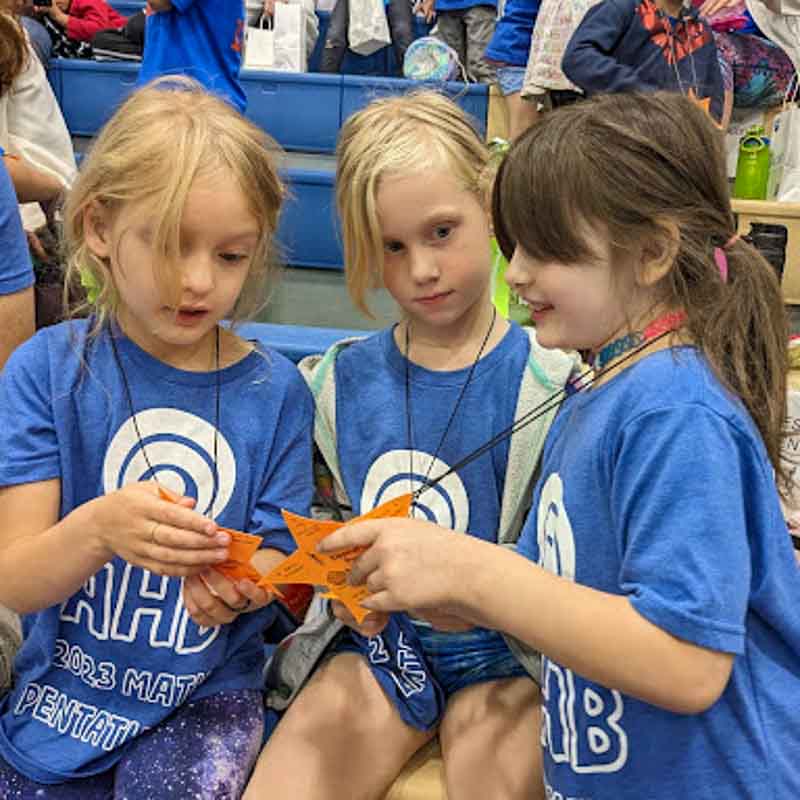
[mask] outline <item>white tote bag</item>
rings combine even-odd
[[[800,107],[797,102],[800,91],[800,80],[796,75],[794,85],[790,85],[782,111],[775,117],[771,143],[772,164],[767,196],[786,202],[800,202]]]
[[[306,31],[305,11],[302,4],[293,2],[288,3],[277,1],[274,7],[274,70],[297,72],[305,72],[307,68]]]
[[[348,32],[349,48],[358,55],[368,56],[392,42],[389,30],[385,7],[383,0],[349,0],[349,23]]]
[[[274,31],[267,15],[262,15],[259,21],[259,27],[247,27],[244,60],[244,67],[254,69],[269,70],[273,69],[275,59],[274,40]]]

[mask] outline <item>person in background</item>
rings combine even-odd
[[[553,108],[573,102],[582,96],[581,90],[565,77],[561,66],[564,52],[572,35],[588,9],[601,0],[542,0],[534,27],[523,86],[520,97],[524,100],[533,103],[548,102]]]
[[[137,83],[139,87],[162,75],[185,75],[198,81],[208,90],[228,101],[240,112],[245,112],[247,99],[239,78],[244,45],[245,22],[243,0],[149,0],[150,13],[147,18],[143,57]]]
[[[715,121],[723,127],[728,126],[724,114],[724,90],[713,33],[708,23],[698,17],[696,10],[685,7],[682,0],[604,0],[588,11],[570,39],[562,63],[563,73],[589,96],[604,93],[668,90],[678,91],[693,98],[704,106]]]
[[[20,217],[16,191],[5,165],[6,161],[0,148],[0,254],[0,351],[0,370],[16,347],[32,335],[35,328],[34,301],[34,275],[26,239]],[[0,640],[4,637],[0,631]]]
[[[507,0],[502,17],[497,22],[493,36],[484,54],[485,58],[495,65],[498,85],[507,105],[509,124],[509,139],[512,141],[537,120],[538,114],[536,102],[523,101],[521,94],[532,35],[540,6],[540,0]]]
[[[497,0],[420,0],[418,5],[419,11],[429,23],[436,20],[435,35],[455,51],[466,74],[468,80],[484,83],[493,83],[496,79],[495,68],[484,56],[494,33],[497,17]]]
[[[349,21],[349,0],[337,0],[331,15],[321,58],[319,71],[325,73],[339,73],[347,48]],[[395,56],[395,71],[397,76],[402,76],[402,70],[405,53],[413,39],[413,19],[411,6],[408,0],[387,0],[386,11],[388,24]]]
[[[128,20],[104,0],[51,0],[51,5],[47,6],[32,5],[32,11],[36,18],[46,30],[52,41],[51,56],[60,57],[91,57],[92,53],[89,43],[98,31],[113,28],[123,28]]]

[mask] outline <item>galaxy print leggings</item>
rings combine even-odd
[[[264,720],[262,694],[254,689],[224,692],[184,705],[157,727],[136,739],[115,768],[99,775],[55,785],[40,784],[25,778],[0,758],[0,797],[4,800],[238,800],[243,792],[251,770],[261,749]]]

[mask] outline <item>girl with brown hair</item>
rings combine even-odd
[[[529,515],[515,552],[490,547],[471,537],[452,537],[419,520],[378,520],[342,528],[323,543],[322,550],[367,545],[348,579],[373,593],[363,605],[378,613],[414,607],[417,614],[444,613],[513,635],[545,655],[542,678],[544,767],[547,797],[673,800],[677,797],[784,798],[800,796],[800,731],[794,721],[800,689],[800,577],[778,498],[784,474],[777,452],[784,422],[788,330],[776,274],[754,248],[738,238],[729,199],[720,136],[704,111],[677,93],[645,95],[612,95],[556,111],[514,143],[494,185],[493,208],[496,235],[511,262],[506,279],[530,307],[543,346],[589,350],[596,372],[576,385],[550,430]]]

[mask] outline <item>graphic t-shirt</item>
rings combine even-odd
[[[0,379],[0,486],[55,479],[61,480],[61,518],[85,502],[133,482],[156,478],[163,486],[196,499],[196,509],[228,527],[264,536],[263,546],[290,552],[294,545],[281,516],[281,508],[308,515],[311,495],[311,397],[295,366],[274,351],[256,351],[219,372],[220,416],[216,429],[217,373],[184,372],[161,363],[124,337],[117,340],[120,362],[130,387],[136,426],[128,403],[123,376],[114,359],[108,328],[94,341],[86,342],[87,320],[45,328],[14,353]],[[182,703],[224,690],[259,687],[264,656],[262,633],[277,612],[272,607],[239,616],[231,625],[201,628],[190,619],[182,601],[182,579],[157,576],[116,556],[63,603],[23,617],[24,643],[16,661],[17,684],[0,705],[0,755],[32,780],[50,783],[107,770],[119,758],[126,742],[159,723]]]
[[[553,573],[599,591],[625,596],[640,615],[669,633],[704,648],[735,654],[732,676],[720,699],[704,713],[683,715],[666,711],[588,680],[550,659],[543,660],[545,771],[548,795],[566,800],[674,800],[680,798],[740,800],[800,798],[800,777],[796,756],[800,749],[800,572],[795,561],[766,452],[752,420],[741,405],[720,387],[706,362],[692,347],[652,354],[597,389],[573,395],[564,403],[548,438],[532,509],[518,543],[519,551]]]
[[[427,478],[435,479],[513,422],[521,379],[531,345],[526,333],[514,324],[500,343],[478,362],[453,417],[453,413],[471,367],[449,372],[432,371],[407,361],[395,344],[391,328],[350,346],[339,355],[336,362],[336,413],[339,462],[346,491],[357,513],[363,513],[384,502],[420,487]],[[508,439],[419,496],[414,515],[460,532],[466,532],[488,541],[496,541],[508,453]],[[408,377],[408,405],[406,401],[406,373]]]

